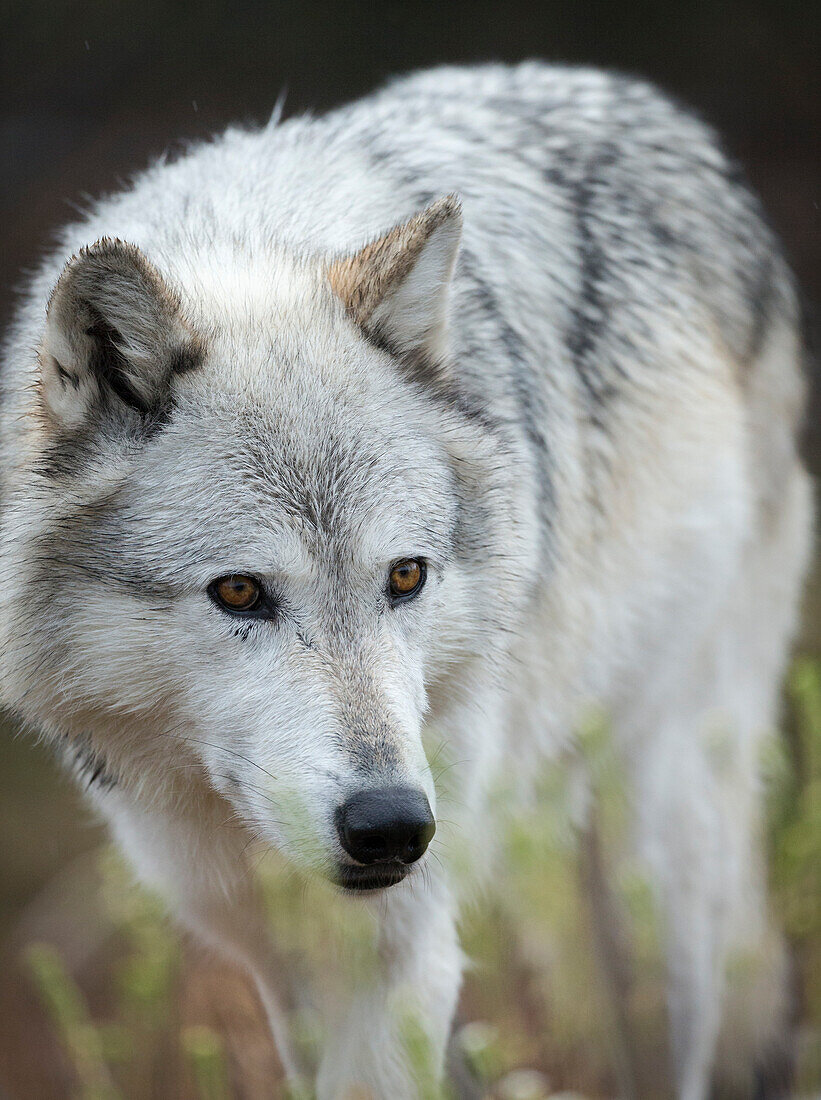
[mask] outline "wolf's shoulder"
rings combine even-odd
[[[604,102],[620,100],[627,92],[635,102],[639,100],[692,115],[691,111],[676,104],[670,96],[648,79],[623,71],[599,66],[556,63],[535,59],[511,64],[496,62],[469,65],[445,64],[394,76],[362,102],[393,98],[406,103],[416,97],[429,99],[430,106],[435,109],[435,99],[443,104],[455,100],[478,104],[508,96],[508,104],[518,103],[524,110],[528,103],[540,108],[547,101],[557,106],[572,106],[575,112],[595,114]]]
[[[635,332],[644,304],[667,293],[660,305],[668,314],[692,316],[691,303],[701,303],[738,357],[746,359],[759,342],[770,316],[793,312],[793,287],[779,244],[742,170],[711,125],[690,108],[645,79],[616,71],[530,61],[514,65],[446,66],[400,77],[334,120],[366,148],[372,163],[401,182],[417,182],[459,191],[467,208],[466,238],[483,256],[498,255],[497,270],[524,267],[530,284],[550,256],[544,298],[566,297],[563,287],[580,287],[579,302],[564,302],[584,331],[584,345],[603,322]]]
[[[648,148],[664,146],[666,136],[672,144],[686,136],[690,148],[719,146],[716,132],[696,112],[647,79],[621,71],[588,66],[557,64],[534,60],[513,64],[492,63],[468,66],[444,65],[396,77],[371,95],[355,102],[351,107],[374,124],[383,121],[435,128],[461,118],[468,127],[472,121],[483,123],[475,133],[478,141],[485,141],[497,124],[508,128],[509,136],[522,137],[521,129],[510,135],[509,126],[529,122],[538,126],[542,138],[557,144],[564,138],[575,143],[601,139],[605,135],[616,144],[635,140]]]

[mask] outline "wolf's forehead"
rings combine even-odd
[[[447,522],[450,509],[450,475],[443,458],[432,442],[401,423],[400,417],[370,415],[367,409],[336,408],[334,415],[322,415],[321,410],[303,410],[299,417],[263,418],[258,424],[247,426],[238,442],[241,461],[233,476],[249,476],[260,508],[266,511],[273,523],[294,528],[314,547],[324,547],[343,538],[355,541],[360,551],[377,553],[387,544],[420,537]]]
[[[331,409],[304,403],[286,409],[281,402],[242,402],[222,408],[189,409],[150,448],[116,507],[122,516],[156,527],[153,518],[158,512],[171,518],[169,527],[196,545],[202,534],[218,553],[260,558],[272,552],[295,565],[307,555],[315,560],[331,554],[357,560],[379,560],[392,553],[407,553],[421,546],[445,554],[450,541],[454,503],[449,466],[434,442],[387,410],[345,409],[340,398]]]

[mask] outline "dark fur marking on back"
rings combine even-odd
[[[603,145],[587,166],[585,172],[572,190],[573,208],[576,224],[580,263],[579,296],[577,305],[572,311],[572,325],[567,334],[567,343],[574,360],[578,376],[593,403],[591,417],[599,426],[603,425],[604,418],[598,407],[607,402],[615,392],[615,386],[603,376],[595,360],[600,335],[607,321],[600,287],[607,277],[607,258],[594,230],[596,215],[595,207],[598,189],[602,183],[600,172],[616,163],[618,153],[614,145]]]
[[[774,263],[772,255],[767,251],[760,259],[757,271],[753,272],[746,286],[747,303],[752,319],[752,324],[747,347],[748,360],[754,360],[761,350],[764,342],[770,318],[770,310],[774,294],[773,275]]]
[[[498,343],[511,369],[511,377],[522,423],[528,439],[534,448],[539,472],[539,493],[541,517],[548,531],[552,526],[555,501],[552,479],[549,470],[549,444],[534,414],[535,387],[524,342],[516,330],[507,320],[490,285],[480,274],[476,257],[464,247],[460,253],[459,262],[462,274],[470,286],[473,298],[487,316],[493,331],[499,334]]]

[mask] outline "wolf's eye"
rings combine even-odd
[[[261,605],[263,597],[261,586],[253,577],[241,574],[233,574],[216,579],[209,587],[209,593],[214,600],[226,610],[236,613],[246,613],[254,611]]]
[[[389,578],[389,586],[390,594],[394,602],[413,596],[423,587],[426,577],[426,569],[425,562],[419,559],[406,559],[397,563],[392,567]]]

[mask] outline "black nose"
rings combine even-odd
[[[427,798],[423,792],[404,787],[393,787],[363,791],[354,795],[338,809],[336,817],[337,829],[342,846],[351,857],[361,864],[399,862],[410,865],[422,856],[435,832],[435,824]]]

